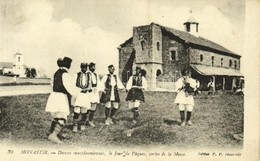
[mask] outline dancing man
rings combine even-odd
[[[77,132],[79,127],[80,127],[80,130],[85,130],[85,128],[87,117],[87,110],[91,109],[90,108],[90,94],[92,91],[91,76],[90,72],[86,71],[88,70],[88,64],[86,63],[81,63],[81,71],[77,73],[76,84],[76,86],[80,88],[81,90],[80,94],[78,95],[76,100],[75,103],[73,121],[74,125],[73,126],[73,132]],[[81,116],[81,121],[80,118],[80,114]]]
[[[59,144],[63,143],[58,137],[58,136],[65,124],[68,116],[70,112],[70,106],[69,102],[68,97],[76,97],[79,92],[79,91],[72,82],[72,79],[68,72],[70,68],[72,60],[71,58],[66,57],[65,56],[63,60],[59,59],[57,62],[59,69],[55,72],[54,76],[53,87],[53,91],[48,98],[45,111],[50,112],[53,118],[52,122],[51,123],[50,134],[48,137],[49,140]]]
[[[113,65],[109,65],[108,68],[109,74],[108,74],[105,76],[103,78],[101,82],[102,87],[103,91],[101,97],[100,102],[105,104],[105,115],[106,119],[105,121],[105,125],[109,125],[113,124],[113,117],[119,107],[119,104],[120,100],[118,90],[120,89],[124,89],[124,87],[122,83],[118,77],[114,74],[115,69]]]
[[[130,77],[127,83],[126,89],[129,90],[126,100],[127,101],[129,101],[129,107],[133,113],[133,123],[135,124],[139,115],[139,107],[141,102],[145,102],[145,100],[143,92],[147,87],[147,81],[143,75],[142,77],[141,69],[140,67],[136,67],[136,74]]]
[[[90,93],[90,97],[91,107],[88,111],[87,114],[88,112],[88,118],[89,124],[91,127],[95,127],[95,124],[93,122],[94,114],[96,110],[97,106],[98,102],[99,104],[100,95],[99,97],[100,85],[100,80],[98,75],[99,74],[95,73],[96,66],[95,68],[95,63],[91,62],[89,65],[89,68],[91,76],[92,92]]]

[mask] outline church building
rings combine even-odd
[[[19,53],[14,54],[14,61],[12,62],[0,62],[0,74],[7,75],[18,75],[20,77],[25,77],[25,72],[26,66],[24,64],[24,58],[22,54],[18,52]]]
[[[125,83],[134,72],[137,65],[142,67],[146,72],[146,76],[150,89],[156,89],[156,87],[166,88],[170,88],[174,86],[174,82],[180,77],[181,70],[185,68],[189,68],[191,72],[191,77],[200,81],[202,89],[206,89],[207,84],[211,78],[215,83],[215,90],[231,90],[233,85],[236,80],[243,76],[240,72],[240,62],[241,56],[214,42],[200,36],[199,35],[199,23],[191,16],[184,24],[184,31],[182,31],[172,28],[167,27],[154,23],[148,25],[133,27],[133,36],[127,40],[118,47],[119,53],[119,73],[121,80]]]

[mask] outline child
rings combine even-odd
[[[187,121],[188,126],[189,125],[193,125],[192,124],[191,120],[190,120],[193,109],[194,103],[194,99],[192,94],[193,94],[195,86],[196,86],[196,81],[189,76],[189,71],[186,69],[185,69],[181,72],[182,76],[182,77],[177,80],[176,84],[176,88],[178,92],[177,97],[176,95],[175,103],[178,104],[180,112],[181,126],[185,126]],[[186,120],[185,117],[185,109],[187,111]]]

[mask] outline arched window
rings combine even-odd
[[[156,73],[156,77],[160,76],[162,74],[160,69],[158,69]]]
[[[141,75],[145,77],[146,77],[146,72],[143,68],[141,71]]]
[[[143,39],[141,42],[141,47],[143,51],[145,47],[145,41]]]
[[[157,51],[161,50],[160,49],[160,44],[161,43],[157,42]]]
[[[188,23],[187,22],[186,27],[187,32],[190,32],[190,23]]]
[[[201,53],[200,58],[200,62],[204,61],[203,60],[203,55]]]

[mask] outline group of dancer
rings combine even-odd
[[[143,90],[146,90],[147,86],[147,82],[141,71],[141,67],[137,66],[136,69],[136,73],[130,77],[125,87],[114,72],[116,68],[112,65],[108,65],[108,74],[103,77],[101,81],[98,74],[95,71],[95,63],[91,62],[90,64],[83,62],[80,66],[81,70],[74,77],[69,74],[69,70],[71,66],[72,59],[68,57],[57,59],[58,70],[55,72],[53,82],[53,91],[50,95],[47,102],[45,111],[50,112],[53,119],[49,131],[48,139],[56,143],[63,143],[59,138],[60,133],[64,126],[70,113],[73,113],[73,129],[72,131],[76,133],[79,130],[84,130],[87,125],[94,127],[96,126],[94,122],[94,115],[97,108],[97,104],[102,103],[105,107],[105,119],[104,123],[108,126],[114,124],[114,116],[118,110],[120,101],[119,90],[124,90],[128,91],[126,99],[129,103],[129,107],[133,113],[132,122],[135,123],[138,121],[139,109],[140,104],[145,101]]]

